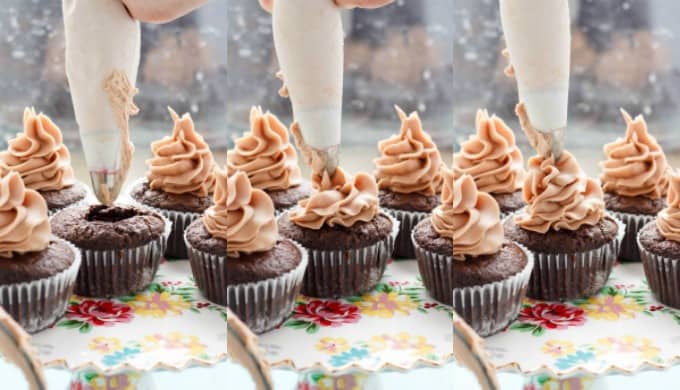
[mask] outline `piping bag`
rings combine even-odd
[[[133,102],[133,97],[137,92],[135,86],[140,57],[140,42],[141,34],[139,22],[132,19],[120,0],[62,0],[66,42],[65,63],[77,123],[87,166],[95,195],[102,204],[112,204],[116,199],[126,179],[134,149],[129,139],[129,116],[137,113],[138,109]]]
[[[568,0],[500,0],[500,16],[513,72],[517,82],[520,102],[517,107],[517,114],[532,146],[543,156],[553,155],[556,160],[560,159],[563,149],[564,132],[567,124],[570,54],[570,22]]]
[[[342,96],[343,80],[343,50],[344,38],[340,10],[332,0],[280,0],[274,2],[272,15],[274,44],[286,88],[292,104],[294,118],[296,122],[291,129],[303,156],[315,174],[321,174],[325,171],[332,177],[338,165],[338,151],[341,135]]]

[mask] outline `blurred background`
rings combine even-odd
[[[603,157],[602,148],[604,144],[624,135],[626,127],[619,111],[620,106],[632,115],[644,114],[651,132],[659,141],[676,167],[680,164],[680,140],[678,126],[680,119],[680,25],[676,22],[680,11],[680,2],[664,0],[569,0],[572,23],[571,71],[567,147],[573,151],[584,169],[592,176],[600,172],[597,164]],[[532,154],[514,114],[517,95],[515,82],[502,73],[508,61],[500,52],[505,48],[500,23],[498,0],[452,0],[454,7],[453,35],[454,39],[453,56],[454,79],[453,94],[454,131],[457,144],[474,130],[474,118],[477,108],[485,107],[502,117],[515,132],[526,158]]]
[[[400,126],[392,105],[399,104],[406,111],[418,110],[426,127],[446,157],[457,143],[473,131],[476,108],[485,107],[501,116],[515,130],[526,157],[531,155],[513,112],[517,97],[515,83],[501,72],[508,61],[500,53],[504,47],[498,13],[498,0],[398,0],[383,9],[345,11],[343,16],[346,35],[343,155],[359,158],[358,168],[371,169],[377,141],[397,132]],[[140,93],[137,100],[142,112],[132,120],[133,136],[142,160],[150,142],[170,132],[171,124],[165,106],[192,113],[199,129],[219,156],[232,145],[231,140],[247,129],[249,107],[256,104],[277,114],[288,125],[291,120],[290,103],[276,94],[281,82],[274,76],[278,68],[273,47],[270,15],[260,9],[256,0],[212,0],[205,8],[167,25],[143,25],[143,52],[139,80]],[[678,132],[680,97],[680,25],[675,20],[680,12],[680,2],[665,0],[570,0],[572,19],[572,72],[567,145],[594,175],[603,144],[623,135],[625,127],[617,108],[622,107],[634,115],[642,112],[673,163],[680,163],[680,137],[674,137]],[[22,109],[29,104],[48,114],[60,125],[77,160],[77,134],[63,66],[63,33],[60,1],[46,0],[4,0],[0,13],[0,136],[0,144],[21,129]]]
[[[345,68],[343,102],[343,146],[341,150],[341,164],[352,172],[373,170],[373,159],[378,155],[377,142],[399,132],[400,122],[394,109],[396,103],[407,112],[418,111],[423,122],[424,129],[433,137],[447,162],[451,161],[453,142],[452,132],[454,92],[453,44],[454,0],[397,0],[390,5],[376,10],[349,10],[343,12],[343,24],[345,32]],[[263,109],[273,111],[287,126],[292,121],[290,102],[277,94],[282,82],[274,76],[278,70],[271,29],[271,15],[260,9],[257,0],[228,0],[227,114],[228,130],[230,140],[248,130],[249,109],[251,105],[261,105]]]
[[[212,0],[200,10],[165,25],[142,24],[142,55],[137,85],[140,91],[135,100],[141,112],[131,119],[131,135],[137,150],[133,164],[132,178],[141,175],[145,170],[144,161],[150,154],[149,143],[171,133],[173,126],[166,107],[171,106],[179,113],[190,112],[196,124],[196,128],[210,143],[212,149],[224,165],[226,150],[226,121],[224,113],[227,102],[226,81],[227,0]],[[0,70],[0,146],[5,149],[7,140],[22,130],[22,115],[24,107],[32,106],[50,116],[64,133],[65,141],[72,153],[74,167],[81,180],[87,180],[64,65],[64,37],[61,0],[3,0],[0,9]]]

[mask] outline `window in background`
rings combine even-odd
[[[426,129],[440,146],[443,154],[452,146],[451,126],[452,120],[453,75],[452,60],[453,0],[398,0],[391,5],[375,10],[353,10],[345,12],[343,22],[346,36],[345,45],[345,74],[343,104],[343,142],[346,147],[344,155],[367,151],[366,162],[377,152],[376,143],[399,130],[400,123],[393,106],[398,103],[405,111],[418,110]],[[228,3],[229,10],[227,98],[228,102],[227,119],[230,136],[238,136],[248,128],[248,113],[251,105],[260,105],[278,115],[288,125],[291,120],[290,103],[276,94],[282,82],[275,77],[278,67],[273,46],[270,15],[260,9],[255,0],[233,0]]]
[[[142,24],[142,55],[137,85],[140,91],[135,100],[141,111],[131,121],[132,137],[141,156],[145,154],[151,141],[167,134],[173,129],[166,107],[171,105],[178,113],[191,112],[198,129],[214,149],[224,148],[226,141],[224,112],[226,105],[226,93],[223,87],[226,79],[226,0],[213,0],[199,10],[171,23],[162,25]],[[26,1],[22,0],[4,0],[0,13],[0,67],[3,71],[0,81],[0,130],[5,148],[5,141],[21,129],[22,112],[25,106],[33,106],[49,115],[60,126],[76,160],[78,156],[77,129],[64,68],[64,40],[61,1],[53,0]]]
[[[572,39],[569,123],[567,142],[569,148],[586,152],[600,151],[603,144],[623,134],[625,126],[618,107],[623,107],[633,115],[640,113],[645,115],[651,130],[668,152],[680,149],[678,129],[680,98],[680,48],[677,38],[680,28],[676,21],[680,3],[660,0],[569,0],[572,17]],[[515,82],[502,74],[508,60],[501,55],[504,44],[500,25],[498,0],[455,0],[454,38],[454,129],[458,141],[474,130],[474,116],[477,108],[485,107],[501,116],[519,135],[519,139],[526,144],[514,114],[517,95]]]

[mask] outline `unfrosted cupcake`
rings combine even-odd
[[[439,198],[438,194],[441,190],[441,158],[438,150],[428,134],[424,131],[418,113],[414,112],[407,116],[399,107],[395,107],[401,122],[401,128],[400,133],[380,142],[379,147],[381,156],[374,160],[377,168],[375,176],[378,181],[380,205],[385,211],[396,218],[400,223],[400,230],[395,246],[394,257],[414,257],[414,251],[410,236],[413,228],[418,222],[428,217],[433,209],[439,205]]]
[[[307,262],[307,254],[299,245],[290,240],[280,238],[277,229],[273,202],[262,190],[254,189],[244,172],[237,172],[230,176],[224,171],[216,170],[217,183],[214,195],[214,205],[206,211],[202,218],[191,224],[184,234],[193,275],[199,288],[208,299],[216,303],[227,306],[255,332],[262,333],[280,324],[291,312],[296,298],[301,288]]]
[[[149,168],[145,178],[134,184],[130,192],[132,199],[142,206],[150,208],[172,221],[173,229],[167,244],[166,257],[186,258],[187,254],[183,238],[184,231],[193,221],[199,219],[204,211],[212,205],[212,192],[215,184],[213,156],[208,145],[196,131],[191,116],[187,112],[180,118],[173,110],[169,108],[174,124],[173,134],[151,144],[153,157],[146,161]]]
[[[64,313],[73,290],[81,261],[79,252],[74,246],[63,240],[52,236],[48,219],[48,209],[45,201],[36,191],[25,188],[23,181],[17,172],[8,170],[3,163],[0,169],[0,304],[26,331],[35,332],[52,324]]]
[[[661,303],[675,308],[680,309],[680,266],[680,171],[675,170],[670,173],[670,182],[667,199],[668,206],[661,211],[656,218],[642,227],[637,238],[645,274],[651,290]]]
[[[461,175],[444,169],[444,186],[442,192],[442,205],[434,210],[431,217],[420,222],[413,231],[413,239],[420,272],[425,286],[435,299],[449,305],[481,335],[486,336],[498,332],[517,316],[527,289],[533,267],[533,257],[524,247],[504,238],[499,206],[489,194],[478,191],[472,177],[466,174]]]
[[[75,288],[75,294],[91,297],[116,297],[130,295],[144,290],[152,281],[160,264],[171,229],[171,223],[159,214],[150,209],[128,205],[92,205],[81,207],[71,207],[58,212],[51,219],[53,234],[75,245],[81,251],[82,261]]]
[[[637,233],[643,226],[652,221],[665,206],[664,196],[668,186],[668,182],[666,173],[669,168],[662,149],[654,137],[649,134],[646,123],[642,115],[638,115],[634,120],[626,111],[620,110],[627,125],[626,136],[604,146],[606,160],[600,163],[602,170],[600,178],[604,194],[606,209],[626,224],[626,234],[622,243],[620,257],[625,260],[634,261],[640,261],[640,255],[637,243]]]
[[[36,114],[34,108],[25,108],[23,120],[24,131],[8,142],[8,149],[0,153],[0,161],[5,164],[12,170],[17,171],[21,176],[27,188],[38,191],[47,203],[48,211],[50,215],[64,208],[86,202],[87,191],[86,186],[75,179],[71,163],[69,151],[63,143],[61,130],[44,113]]]
[[[263,190],[270,196],[278,213],[295,206],[301,200],[310,196],[312,191],[311,186],[308,182],[302,180],[297,160],[297,154],[290,142],[287,128],[279,121],[277,117],[269,112],[263,113],[261,107],[252,107],[250,114],[250,131],[235,141],[235,148],[227,152],[227,166],[230,171],[242,171],[247,174],[253,187]]]
[[[524,183],[523,192],[528,206],[505,219],[504,226],[506,237],[524,246],[534,253],[535,264],[527,296],[532,298],[546,300],[568,300],[582,298],[596,294],[606,283],[618,254],[619,246],[624,233],[624,225],[613,217],[605,214],[602,190],[595,180],[587,178],[571,153],[564,151],[557,163],[553,157],[533,156],[528,163],[528,175]]]
[[[461,174],[468,174],[473,178],[478,190],[488,193],[496,200],[500,208],[502,217],[506,216],[520,209],[525,205],[521,189],[525,173],[523,156],[516,144],[513,131],[498,117],[494,115],[490,118],[486,110],[478,110],[476,117],[476,134],[470,136],[467,141],[461,143],[461,150],[454,157],[454,169]]]
[[[351,296],[370,291],[382,277],[389,257],[393,251],[399,223],[392,217],[385,213],[381,213],[378,204],[378,189],[374,177],[361,172],[353,178],[346,174],[341,167],[337,169],[331,178],[326,171],[320,179],[315,175],[313,185],[319,190],[310,197],[301,201],[299,206],[280,215],[278,219],[279,232],[284,236],[301,244],[309,252],[309,263],[304,281],[303,290],[304,295],[318,297],[338,297]]]

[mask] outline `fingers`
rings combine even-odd
[[[384,6],[393,2],[395,0],[334,0],[337,6],[343,8],[366,8],[371,9],[378,8]]]
[[[273,1],[275,0],[259,0],[259,2],[262,8],[268,12],[272,13]]]
[[[160,24],[161,23],[166,23],[185,15],[205,4],[208,0],[156,0],[152,2],[145,0],[121,0],[128,12],[133,18],[144,22]]]
[[[339,7],[344,8],[366,8],[370,9],[377,8],[384,6],[393,2],[395,0],[334,0],[335,4]],[[273,5],[274,0],[258,0],[262,8],[271,13]]]

